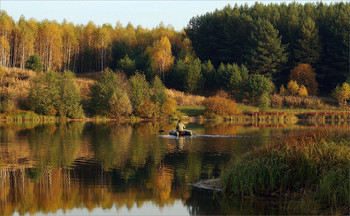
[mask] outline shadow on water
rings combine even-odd
[[[197,135],[190,137],[176,137],[158,133],[160,129],[168,130],[174,128],[175,123],[139,123],[135,124],[110,122],[106,123],[78,122],[65,123],[33,124],[27,123],[0,123],[0,215],[11,215],[16,212],[23,214],[34,214],[38,213],[51,214],[68,211],[73,215],[80,209],[85,209],[89,211],[99,208],[106,209],[98,214],[111,214],[107,209],[134,208],[142,209],[145,202],[152,202],[152,211],[172,215],[172,211],[162,211],[163,208],[169,208],[179,201],[182,205],[176,207],[187,211],[189,215],[207,214],[276,214],[281,213],[281,202],[268,202],[253,200],[231,200],[202,194],[192,191],[190,184],[202,179],[214,178],[219,177],[228,162],[253,149],[294,130],[302,130],[311,126],[292,126],[264,127],[214,123],[200,124],[192,123],[188,124],[188,129],[197,131]]]

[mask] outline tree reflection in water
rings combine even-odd
[[[66,211],[77,208],[85,208],[91,211],[96,208],[110,209],[114,206],[118,209],[124,208],[142,207],[143,203],[151,201],[156,209],[160,209],[168,205],[173,205],[176,200],[181,201],[188,210],[189,214],[232,214],[241,213],[245,214],[258,213],[257,209],[264,208],[254,203],[247,207],[255,209],[253,212],[241,211],[242,202],[238,201],[232,203],[221,199],[215,199],[211,196],[201,196],[193,192],[189,184],[203,178],[212,178],[219,175],[229,161],[257,146],[267,143],[270,138],[222,138],[208,137],[176,138],[168,136],[159,136],[158,131],[162,129],[170,129],[174,128],[174,123],[140,123],[136,124],[108,122],[110,123],[73,122],[41,124],[37,123],[31,124],[18,124],[0,123],[0,215],[12,215],[15,211],[21,214],[54,213],[60,210]],[[214,134],[245,135],[249,134],[280,135],[287,132],[287,128],[267,128],[262,129],[228,124],[223,125],[213,124],[202,125],[196,124],[188,124],[189,128],[194,128],[200,134]]]

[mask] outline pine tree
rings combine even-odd
[[[310,18],[308,18],[305,22],[300,30],[299,34],[299,38],[297,41],[296,49],[294,51],[294,60],[296,64],[299,63],[307,63],[313,65],[318,61],[320,56],[321,50],[321,48],[318,35],[318,30],[316,26],[315,27],[315,22]]]
[[[264,19],[259,19],[254,27],[251,37],[251,39],[253,46],[251,51],[250,66],[249,72],[250,71],[255,74],[269,75],[270,76],[280,70],[281,65],[287,61],[287,55],[285,52],[285,46],[281,44],[281,37],[278,37],[278,30],[274,29],[274,28],[270,22]]]

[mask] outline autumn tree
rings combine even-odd
[[[303,85],[307,88],[307,92],[311,95],[316,95],[318,91],[318,84],[316,80],[316,74],[310,64],[299,64],[291,70],[289,79],[292,80],[296,81],[299,85]]]
[[[299,86],[297,82],[293,80],[291,80],[287,85],[288,92],[292,95],[297,95],[299,88]]]
[[[155,42],[152,46],[147,48],[146,52],[155,63],[156,67],[156,69],[162,76],[164,82],[164,73],[168,71],[173,64],[175,59],[172,55],[171,47],[171,43],[167,37],[162,37],[160,40]]]
[[[339,104],[343,106],[346,105],[346,101],[349,100],[350,96],[350,85],[346,82],[341,85],[341,86],[339,85],[334,89],[332,95],[338,100]]]
[[[0,27],[1,25],[0,32],[0,66],[4,66],[8,67],[12,65],[10,65],[11,47],[12,43],[11,42],[13,38],[12,32],[14,27],[14,22],[12,18],[4,11],[0,10]]]

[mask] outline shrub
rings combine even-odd
[[[303,85],[306,87],[307,91],[310,95],[316,95],[318,90],[318,84],[316,80],[316,74],[310,64],[300,64],[291,70],[290,75],[290,80],[295,80],[299,85]]]
[[[60,96],[59,100],[57,104],[57,111],[59,115],[59,116],[63,117],[76,118],[81,118],[84,116],[82,107],[80,101],[81,101],[80,94],[79,90],[75,81],[75,75],[73,72],[69,71],[64,71],[62,75],[60,77]]]
[[[125,91],[126,85],[121,74],[117,74],[115,73],[111,70],[107,68],[101,74],[99,78],[95,84],[91,88],[91,101],[95,114],[102,115],[107,115],[111,110],[110,103],[113,95],[116,94],[119,96]]]
[[[217,96],[211,96],[213,97],[206,98],[203,103],[206,109],[206,114],[209,115],[214,114],[222,116],[233,115],[238,114],[237,106],[236,105],[235,101],[223,97]]]
[[[158,103],[154,103],[150,100],[148,99],[144,99],[146,100],[143,100],[138,108],[136,109],[135,114],[141,117],[148,118],[155,118],[159,117],[160,113],[160,108]]]
[[[25,64],[25,68],[28,69],[38,72],[44,71],[42,70],[44,69],[42,63],[42,62],[40,57],[36,55],[31,55],[28,60],[27,60]]]
[[[271,96],[270,100],[271,102],[271,106],[274,108],[281,108],[283,105],[283,97],[279,95],[273,94],[275,95]]]
[[[350,96],[350,85],[346,82],[342,84],[342,86],[337,85],[332,94],[337,100],[339,103],[339,105],[346,105],[346,101],[349,100]]]
[[[308,92],[305,86],[303,85],[302,84],[298,91],[298,95],[302,97],[307,97],[308,96]]]
[[[52,71],[48,71],[47,73],[39,75],[31,84],[29,95],[29,102],[32,110],[39,114],[50,115],[55,115],[57,114],[62,117],[77,118],[83,117],[83,111],[80,102],[80,93],[77,86],[75,82],[75,76],[72,72],[68,71],[64,71],[62,75],[61,75],[56,72]]]
[[[170,116],[176,113],[176,102],[175,100],[171,98],[167,98],[165,102],[163,104],[161,108],[161,110],[162,114],[166,116]]]
[[[297,95],[299,88],[299,86],[297,82],[293,80],[292,80],[288,83],[287,87],[288,91],[291,95]]]
[[[114,93],[109,103],[110,109],[109,116],[113,117],[114,118],[119,118],[122,116],[127,116],[131,114],[132,112],[132,107],[131,102],[126,92],[118,91]]]
[[[150,96],[149,91],[149,85],[144,74],[137,72],[136,74],[129,79],[130,89],[130,99],[134,110],[140,109],[139,108],[141,104],[143,100],[149,100]]]
[[[159,103],[161,107],[163,105],[167,98],[166,89],[160,78],[157,76],[153,79],[152,86],[150,90],[150,96],[151,100],[155,103]]]
[[[28,97],[31,109],[35,112],[39,114],[48,115],[56,115],[58,103],[60,95],[60,77],[58,73],[53,71],[48,71],[47,73],[39,75],[37,78],[32,81],[29,92],[29,97]]]

